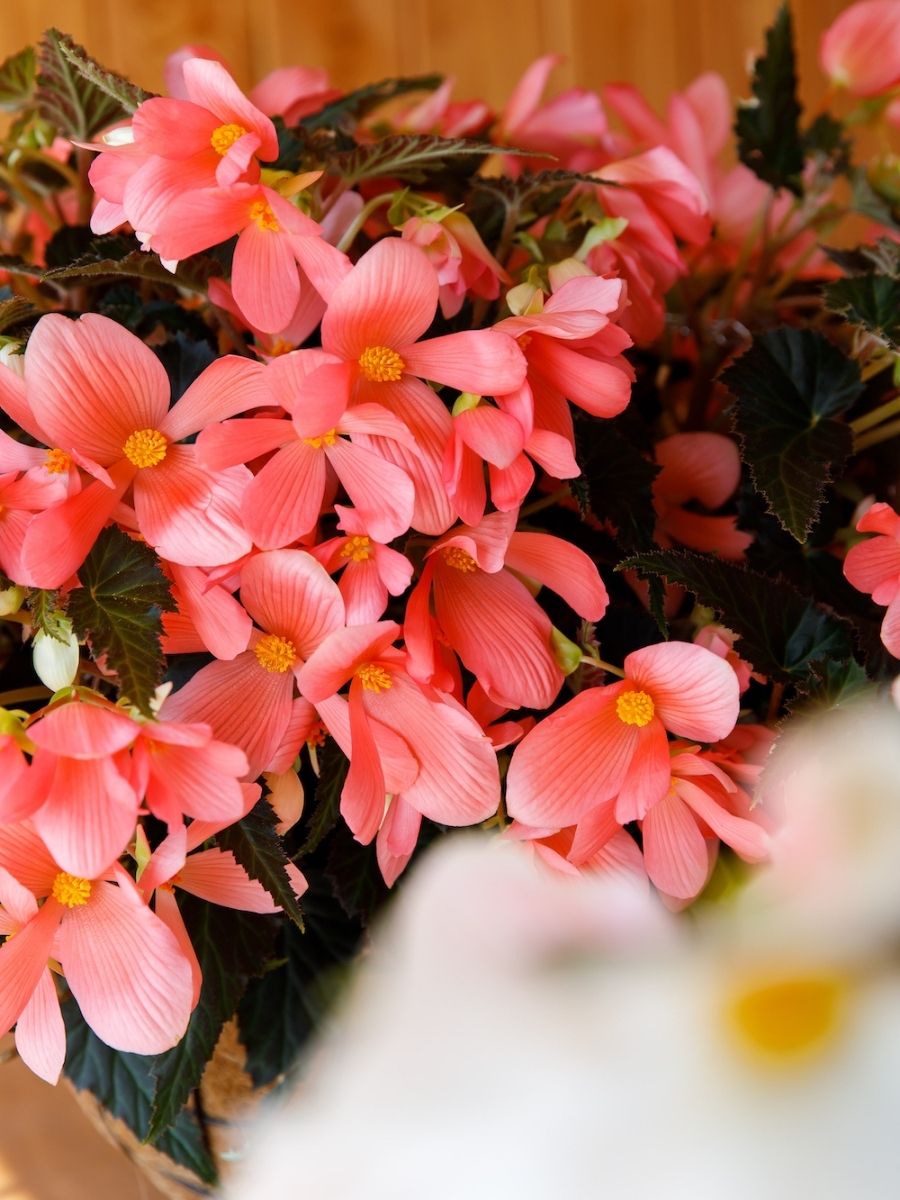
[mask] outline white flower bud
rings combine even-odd
[[[72,685],[77,677],[79,660],[79,643],[74,633],[69,629],[67,640],[62,642],[46,634],[41,630],[36,633],[33,643],[33,663],[35,672],[44,684],[54,692]]]

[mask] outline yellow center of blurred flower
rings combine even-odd
[[[287,639],[274,634],[267,634],[260,639],[253,648],[255,654],[260,665],[268,672],[281,674],[290,670],[294,664],[296,657],[296,652],[293,643]]]
[[[631,690],[622,694],[617,698],[616,705],[617,716],[623,723],[643,727],[650,723],[655,713],[655,708],[652,698],[645,691]]]
[[[365,535],[355,535],[348,538],[340,553],[342,558],[349,558],[356,562],[367,561],[371,556],[371,542],[369,537]]]
[[[360,667],[356,673],[364,689],[377,693],[388,690],[392,687],[393,681],[388,671],[384,668],[373,663],[368,663]]]
[[[458,546],[449,546],[442,549],[442,557],[444,562],[448,565],[464,573],[473,572],[477,569],[477,564],[472,556]]]
[[[320,436],[316,437],[302,438],[303,443],[317,449],[333,446],[337,440],[337,433],[336,429],[332,429]]]
[[[49,473],[60,474],[68,472],[70,466],[72,461],[70,455],[61,449],[57,448],[47,450],[43,466]]]
[[[90,898],[92,890],[92,882],[86,879],[74,876],[66,872],[59,872],[54,879],[51,894],[56,901],[68,908],[73,908],[86,905]]]
[[[249,210],[249,218],[256,224],[259,229],[272,232],[279,232],[281,227],[274,213],[269,204],[262,200],[257,200],[252,203]]]
[[[246,134],[247,130],[239,124],[231,123],[221,125],[214,130],[210,139],[211,146],[220,156],[224,156],[234,143]]]
[[[843,1024],[848,990],[847,981],[839,977],[822,974],[761,983],[744,988],[732,997],[728,1014],[731,1025],[746,1049],[771,1061],[800,1058],[821,1049],[832,1040]]]
[[[374,346],[364,349],[358,360],[359,367],[364,378],[371,382],[395,382],[401,379],[406,364],[396,351],[384,346]]]
[[[168,442],[164,434],[154,429],[143,429],[130,434],[123,447],[123,452],[128,460],[137,467],[144,468],[156,466],[166,458]]]

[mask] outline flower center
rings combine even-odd
[[[246,134],[247,130],[239,124],[231,123],[221,125],[214,130],[210,139],[211,146],[220,156],[224,156],[234,143]]]
[[[442,553],[443,561],[455,569],[465,573],[474,572],[477,568],[477,564],[471,555],[461,548],[455,545],[443,548]]]
[[[645,691],[631,690],[624,693],[617,698],[616,705],[617,716],[624,723],[641,727],[647,726],[654,717],[655,708],[652,698]]]
[[[72,460],[70,455],[61,449],[57,448],[47,450],[44,462],[44,467],[49,473],[60,474],[68,472]]]
[[[729,1014],[733,1028],[748,1048],[771,1059],[794,1059],[827,1044],[840,1029],[847,999],[847,982],[837,977],[823,975],[776,981],[750,987],[735,996],[730,1006]]]
[[[367,561],[371,556],[371,541],[369,537],[365,535],[350,536],[341,551],[341,557],[351,559],[355,562]]]
[[[359,367],[364,378],[371,382],[395,382],[400,380],[405,369],[405,363],[398,353],[393,349],[383,346],[372,346],[364,349],[358,360]]]
[[[143,429],[130,434],[123,447],[123,452],[128,460],[138,468],[144,468],[156,466],[166,458],[168,442],[164,434],[154,429]]]
[[[296,652],[293,643],[289,640],[274,634],[267,634],[259,640],[253,648],[258,661],[263,668],[268,672],[281,674],[291,670],[296,658]]]
[[[262,200],[257,200],[252,203],[249,210],[249,217],[261,230],[275,232],[279,232],[281,227],[274,213],[269,204]]]
[[[80,907],[86,905],[90,898],[92,890],[92,881],[74,876],[66,872],[59,872],[55,877],[52,887],[52,897],[58,902],[68,908]]]
[[[373,663],[369,663],[361,666],[356,673],[361,682],[364,689],[377,693],[388,690],[392,687],[393,682],[389,673],[385,668]]]
[[[336,429],[331,429],[322,435],[317,437],[302,438],[303,443],[317,449],[321,449],[323,446],[328,447],[333,446],[337,440],[337,433]]]

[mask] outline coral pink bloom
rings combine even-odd
[[[492,499],[501,512],[518,508],[534,480],[534,471],[523,452],[527,441],[526,427],[532,423],[533,402],[527,383],[512,400],[523,409],[523,420],[518,419],[504,407],[495,407],[476,397],[463,396],[453,412],[453,439],[445,451],[444,482],[457,515],[466,524],[477,525],[483,517],[487,501],[484,466],[488,464]]]
[[[376,857],[383,879],[388,887],[392,887],[407,866],[416,846],[421,826],[422,814],[401,797],[397,796],[392,799],[376,838]]]
[[[495,142],[533,151],[537,156],[559,160],[552,165],[582,171],[590,170],[597,165],[608,138],[607,122],[599,96],[595,93],[581,88],[570,88],[542,105],[541,98],[552,70],[564,61],[562,56],[550,54],[537,59],[529,66],[511,94],[501,115],[493,137]],[[523,160],[510,157],[505,165],[516,174],[523,168]]]
[[[25,535],[35,513],[54,506],[66,497],[65,482],[59,477],[55,478],[42,469],[38,472],[20,477],[14,472],[0,475],[0,570],[10,580],[27,585],[32,582],[21,559]],[[38,451],[43,458],[44,451]]]
[[[704,743],[723,738],[733,729],[740,709],[737,676],[726,662],[698,645],[673,642],[647,646],[627,656],[624,663],[625,678],[617,684],[586,690],[539,723],[516,748],[508,776],[507,802],[510,815],[530,825],[555,829],[580,822],[595,807],[616,796],[615,818],[621,824],[644,816],[650,807],[665,795],[670,783],[669,751],[666,731]]]
[[[738,637],[734,632],[717,623],[710,623],[696,633],[693,640],[727,661],[733,668],[737,676],[741,695],[747,688],[751,680],[765,683],[766,677],[754,671],[752,665],[741,657],[734,647]]]
[[[696,432],[676,434],[662,440],[655,447],[655,459],[662,469],[653,483],[654,504],[657,512],[656,540],[663,545],[669,545],[674,541],[703,552],[713,552],[726,559],[742,559],[754,536],[736,529],[737,517],[700,514],[683,507],[690,502],[698,502],[710,511],[720,508],[737,490],[740,480],[741,468],[738,450],[732,439],[715,433]]]
[[[835,85],[843,87],[856,96],[874,96],[896,86],[900,81],[900,4],[895,0],[862,0],[841,13],[821,38],[820,61],[823,69]]]
[[[300,673],[300,689],[317,707],[332,734],[350,758],[350,768],[342,794],[341,810],[356,839],[364,843],[371,841],[385,818],[385,798],[389,792],[401,797],[412,810],[442,824],[460,826],[482,821],[495,812],[500,800],[497,760],[491,745],[476,722],[455,699],[409,678],[405,654],[390,647],[401,630],[390,621],[338,630],[319,646]],[[349,704],[335,695],[349,681]],[[401,853],[410,848],[408,838],[398,835]],[[410,814],[400,807],[393,820],[404,813],[411,822]]]
[[[844,564],[844,573],[849,582],[859,590],[870,593],[875,604],[887,606],[881,629],[881,640],[892,655],[900,658],[900,516],[887,504],[879,502],[872,505],[855,526],[859,532],[872,533],[877,535],[853,546],[848,552]]]
[[[438,88],[419,102],[407,108],[401,108],[389,117],[392,129],[400,133],[435,133],[448,138],[468,137],[484,130],[492,116],[491,110],[482,100],[452,101],[451,96],[456,81],[454,76],[447,76]],[[379,122],[385,119],[385,115],[379,111],[376,115]]]
[[[192,190],[171,201],[153,232],[149,245],[165,259],[182,259],[238,235],[232,263],[231,286],[233,298],[248,323],[267,333],[278,333],[292,323],[301,296],[300,267],[316,289],[325,299],[350,270],[349,259],[320,236],[323,228],[271,188],[260,184],[236,183],[229,187]]]
[[[489,514],[476,528],[463,526],[445,535],[430,551],[420,579],[408,602],[404,634],[416,678],[430,680],[434,673],[434,639],[428,601],[432,595],[437,635],[452,647],[492,700],[507,708],[545,708],[556,698],[565,676],[554,654],[554,627],[518,575],[556,591],[580,615],[591,621],[601,619],[609,599],[596,568],[586,554],[563,540],[544,533],[514,532],[518,512]]]
[[[201,722],[210,726],[216,739],[240,747],[247,756],[251,778],[268,768],[295,716],[294,681],[304,661],[327,635],[344,624],[344,606],[336,584],[313,557],[300,550],[277,550],[258,554],[244,565],[241,577],[241,602],[260,628],[252,630],[249,648],[229,661],[216,661],[200,669],[186,685],[166,698],[160,713],[166,721]],[[302,721],[297,729],[292,759],[307,735]],[[316,721],[308,703],[303,710],[308,728]]]
[[[386,542],[408,531],[413,513],[415,487],[406,472],[372,450],[345,439],[376,436],[388,443],[403,442],[406,454],[416,454],[415,441],[405,425],[379,404],[360,404],[348,410],[345,388],[329,386],[333,372],[344,371],[319,350],[303,350],[277,358],[267,366],[265,374],[273,399],[292,415],[290,421],[268,418],[233,421],[206,429],[198,441],[198,455],[208,468],[217,469],[258,457],[271,449],[276,451],[247,488],[242,504],[243,523],[257,545],[267,549],[283,547],[313,530],[320,514],[331,471],[337,476],[373,536]]]
[[[321,327],[322,349],[336,361],[309,375],[299,397],[301,407],[308,397],[340,390],[354,405],[375,403],[385,407],[405,424],[415,439],[415,450],[389,439],[366,434],[365,441],[383,457],[404,469],[413,481],[417,492],[412,527],[429,534],[443,533],[454,518],[442,481],[443,456],[453,430],[450,415],[425,379],[478,395],[498,395],[513,391],[523,382],[526,363],[511,337],[491,330],[472,330],[419,341],[433,321],[440,287],[434,270],[421,250],[398,238],[388,238],[371,247],[332,294]]]
[[[25,1016],[26,1032],[47,1075],[55,1071],[64,1053],[60,1023],[55,1020],[54,1001],[45,981],[48,958],[57,959],[87,1024],[108,1046],[131,1053],[156,1054],[171,1048],[185,1033],[192,1005],[191,969],[172,934],[147,907],[129,874],[117,866],[94,877],[79,877],[65,872],[36,833],[26,825],[0,826],[0,866],[43,905],[32,908],[18,891],[11,916],[19,928],[0,948],[0,1032]],[[25,1013],[34,996],[38,1012]],[[11,897],[7,891],[2,898],[5,906]]]
[[[572,826],[558,831],[532,828],[515,820],[504,832],[504,838],[528,844],[536,857],[548,866],[564,874],[590,873],[604,871],[631,881],[642,881],[646,887],[646,876],[641,851],[632,837],[613,819],[607,819],[602,833],[598,823],[595,827],[591,846],[580,849],[577,845],[578,827]]]
[[[29,817],[61,868],[81,877],[97,878],[123,852],[135,829],[140,799],[130,779],[130,765],[126,751],[139,732],[139,726],[125,712],[110,705],[73,701],[53,709],[29,726],[28,735],[35,746],[31,769],[15,793],[6,797],[1,816],[4,821],[17,821]]]
[[[439,218],[412,216],[400,228],[402,238],[423,250],[437,273],[440,289],[439,295],[441,311],[446,318],[456,316],[467,296],[477,296],[487,300],[495,300],[499,296],[500,282],[510,283],[510,276],[490,253],[470,219],[461,213],[453,211]]]
[[[197,852],[197,848],[223,826],[213,823],[198,821],[172,831],[154,851],[139,877],[138,886],[147,901],[153,900],[156,914],[171,931],[191,966],[193,982],[193,1004],[199,999],[202,978],[199,964],[174,894],[178,889],[220,906],[261,914],[274,914],[282,910],[260,883],[250,878],[244,868],[237,863],[232,852],[213,848]],[[300,871],[288,862],[286,869],[296,896],[302,896],[308,885]],[[254,787],[247,792],[258,795],[259,788]]]
[[[642,821],[644,863],[651,881],[665,894],[679,900],[692,900],[704,887],[709,874],[711,858],[707,842],[719,839],[728,845],[745,861],[760,862],[768,856],[769,836],[759,824],[732,813],[728,795],[737,787],[719,767],[696,753],[685,751],[673,753],[671,761],[671,782],[666,794],[648,809]]]
[[[413,565],[406,556],[372,537],[362,516],[355,510],[336,506],[344,535],[330,539],[309,550],[330,573],[342,571],[339,586],[346,610],[347,625],[370,624],[379,620],[387,607],[388,595],[401,596],[411,584]]]
[[[192,565],[213,565],[237,559],[251,548],[250,539],[239,523],[238,500],[251,475],[241,467],[212,476],[197,464],[194,446],[176,444],[211,421],[269,401],[261,382],[263,366],[230,356],[210,365],[170,410],[168,375],[156,355],[136,337],[108,318],[89,313],[74,321],[52,313],[39,321],[28,343],[25,383],[8,371],[0,372],[0,405],[25,429],[88,469],[97,479],[84,490],[34,518],[26,535],[21,562],[38,587],[57,587],[69,580],[130,486],[140,532],[167,559]]]
[[[177,607],[176,613],[162,613],[164,634],[162,647],[165,653],[187,653],[207,650],[219,659],[231,659],[247,648],[253,623],[246,611],[225,586],[212,580],[202,569],[167,563],[167,572],[174,583],[173,594]]]

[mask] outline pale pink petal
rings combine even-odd
[[[226,188],[193,189],[168,205],[165,215],[165,223],[154,230],[151,240],[152,247],[161,257],[178,261],[227,240],[244,229],[250,221],[250,208],[260,197],[260,186],[246,183],[238,183]]]
[[[111,706],[76,701],[65,704],[53,709],[29,727],[29,738],[38,746],[57,755],[77,759],[95,759],[114,754],[130,745],[140,733],[141,727],[124,712]]]
[[[18,880],[4,867],[0,867],[0,903],[4,911],[4,919],[9,921],[13,927],[26,924],[36,913],[38,909],[33,893]]]
[[[379,722],[369,718],[369,730],[375,742],[384,780],[386,792],[397,794],[412,786],[419,772],[419,764],[403,737]],[[344,697],[334,696],[318,703],[317,707],[328,731],[348,759],[352,759],[353,749],[348,701]]]
[[[296,439],[277,451],[253,479],[244,493],[241,510],[244,525],[255,543],[263,549],[278,549],[293,542],[314,528],[321,512],[326,485],[326,460],[323,451]]]
[[[252,220],[240,233],[233,257],[232,274],[232,293],[236,303],[249,323],[265,333],[276,333],[286,328],[291,322],[300,297],[300,279],[288,236],[282,232],[261,228]]]
[[[93,879],[102,874],[121,854],[134,834],[139,804],[138,798],[130,785],[119,773],[109,758],[81,761],[63,758],[58,760],[51,790],[43,806],[32,817],[34,826],[61,869],[79,877]]]
[[[160,428],[173,441],[179,441],[215,422],[220,422],[241,412],[271,404],[266,371],[263,364],[229,354],[211,363],[188,388],[166,416]]]
[[[346,624],[351,625],[363,625],[376,622],[383,616],[388,600],[388,592],[382,581],[375,559],[371,558],[360,563],[349,561],[339,582],[339,588],[344,601],[346,612]]]
[[[45,438],[39,422],[31,408],[24,379],[11,367],[0,364],[0,406],[19,428],[30,434],[36,441],[45,443]]]
[[[357,840],[367,845],[374,837],[383,819],[385,811],[386,789],[382,765],[363,701],[362,683],[355,677],[351,684],[349,703],[350,733],[352,748],[349,768],[341,796],[341,814]]]
[[[529,368],[546,384],[562,392],[574,403],[595,416],[607,418],[617,415],[627,406],[631,393],[631,381],[624,371],[612,363],[592,358],[551,338],[535,335],[528,351]]]
[[[518,510],[534,482],[535,472],[527,457],[522,453],[507,469],[489,468],[492,501],[497,509],[503,512]],[[558,479],[564,477],[557,475]]]
[[[66,1036],[56,988],[50,970],[45,970],[40,977],[31,998],[18,1019],[15,1036],[17,1054],[30,1070],[53,1086],[57,1083],[62,1070],[66,1051]]]
[[[890,653],[895,657],[900,658],[900,593],[891,602],[886,610],[881,629],[881,640]]]
[[[275,160],[278,156],[277,136],[272,121],[244,96],[227,70],[220,62],[198,57],[190,59],[183,65],[183,77],[185,89],[189,100],[212,113],[222,124],[237,123],[260,137],[260,158],[264,161]]]
[[[524,382],[527,364],[515,341],[506,335],[492,330],[470,330],[435,338],[403,347],[401,353],[409,373],[479,395],[501,395],[511,392]]]
[[[249,615],[227,589],[217,584],[210,584],[208,577],[201,569],[170,563],[169,569],[179,591],[181,605],[188,614],[205,647],[219,659],[231,659],[248,647],[252,623]]]
[[[293,765],[305,742],[312,736],[321,723],[314,707],[302,697],[295,697],[292,702],[290,717],[278,746],[265,767],[266,775],[276,775],[293,774]],[[302,804],[302,788],[299,802]],[[299,670],[295,667],[295,677]]]
[[[564,56],[557,54],[549,54],[538,58],[527,68],[513,90],[509,97],[501,118],[501,126],[507,138],[514,142],[516,129],[530,117],[538,106],[552,71],[564,61]]]
[[[299,658],[307,659],[327,635],[344,625],[344,606],[336,584],[321,565],[310,555],[300,550],[271,550],[255,556],[244,567],[241,578],[241,599],[248,611],[264,631],[284,637],[291,641]]]
[[[140,890],[147,900],[151,893],[163,884],[168,883],[183,867],[187,852],[186,828],[182,825],[174,829],[159,845],[153,852],[137,882]]]
[[[182,814],[208,821],[234,822],[241,818],[243,810],[243,798],[238,779],[248,772],[247,758],[238,747],[214,740],[202,747],[167,745],[159,739],[151,742],[151,771],[146,792],[146,801],[151,811],[171,826],[180,820]]]
[[[276,903],[260,882],[251,879],[244,868],[237,863],[232,852],[214,848],[190,854],[176,882],[179,888],[213,904],[255,913],[273,913],[281,911],[281,906]]]
[[[844,575],[854,588],[872,594],[881,589],[884,597],[881,603],[889,603],[893,596],[888,587],[895,593],[900,584],[900,542],[891,537],[877,535],[850,547],[844,562]]]
[[[405,868],[416,846],[423,816],[400,796],[396,796],[393,800],[377,836],[376,845],[376,852],[379,868],[388,887],[392,887],[396,880]]]
[[[88,904],[67,911],[60,928],[59,953],[66,979],[88,1025],[105,1043],[115,1049],[140,1054],[158,1054],[172,1047],[184,1034],[190,1014],[193,992],[191,967],[170,930],[145,904],[134,885],[122,879],[119,885],[95,881]]]
[[[393,350],[413,344],[428,329],[437,306],[439,286],[436,274],[425,254],[415,246],[398,238],[387,238],[378,242],[361,257],[353,269],[332,293],[322,324],[322,344],[324,349],[354,363],[366,348],[383,346]]]
[[[378,623],[334,630],[310,656],[300,672],[298,681],[301,692],[310,702],[316,705],[334,695],[361,665],[377,659],[400,636],[400,627],[394,621],[382,621]]]
[[[525,433],[517,420],[501,410],[487,405],[480,406],[461,413],[455,419],[455,428],[458,436],[482,459],[500,468],[507,468],[521,452],[525,443]]]
[[[663,723],[657,719],[653,719],[647,725],[636,728],[634,754],[616,800],[615,814],[618,821],[623,825],[630,821],[643,818],[648,809],[662,798],[670,787],[671,773],[668,741]]]
[[[155,896],[155,913],[172,934],[183,956],[190,966],[192,986],[191,1005],[192,1010],[199,1000],[202,983],[202,971],[174,893],[168,889],[160,889]]]
[[[512,534],[506,556],[506,566],[536,580],[561,596],[572,609],[587,620],[597,621],[604,615],[608,602],[607,591],[592,560],[582,551],[565,540],[550,535],[535,533],[517,532]]]
[[[614,799],[599,805],[586,814],[577,824],[571,847],[567,856],[570,861],[578,865],[593,857],[613,836],[621,830],[621,823],[616,819]]]
[[[705,840],[688,808],[678,796],[672,794],[666,796],[647,813],[642,826],[645,869],[651,880],[658,889],[667,895],[682,899],[693,899],[705,885],[709,871],[709,862]]]
[[[731,813],[716,801],[706,789],[691,781],[682,779],[675,782],[676,792],[681,798],[721,840],[731,847],[740,857],[749,862],[759,862],[765,860],[769,851],[769,835],[760,825]]]
[[[302,815],[304,803],[304,793],[303,786],[296,771],[291,764],[287,769],[279,772],[270,771],[266,773],[265,778],[268,790],[267,799],[278,820],[275,831],[282,835],[295,826]]]
[[[740,481],[740,459],[736,443],[730,438],[712,432],[693,432],[673,435],[658,442],[655,448],[655,459],[662,469],[654,484],[654,490],[674,504],[681,504],[689,500],[697,500],[709,509],[717,509],[733,495]]]
[[[702,742],[712,742],[728,736],[736,723],[739,710],[739,686],[736,674],[728,662],[699,645],[680,642],[665,642],[643,648],[627,656],[624,663],[625,676],[651,695],[658,715],[667,729],[677,735]]]
[[[0,430],[0,472],[7,472],[26,471],[32,468],[42,466],[46,458],[46,450],[19,442]],[[3,368],[0,374],[0,380],[6,375],[13,376],[13,372],[7,368]],[[2,407],[3,392],[0,388],[0,407]]]
[[[615,684],[582,692],[560,709],[546,717],[525,737],[514,752],[507,778],[507,805],[510,815],[528,824],[556,829],[576,823],[596,806],[616,795],[627,773],[637,740],[635,726],[623,723],[616,713],[616,700],[627,685]]]
[[[339,362],[325,362],[311,369],[311,361],[301,352],[280,357],[270,364],[267,373],[274,399],[292,415],[294,428],[301,437],[316,437],[332,430],[337,426],[347,407],[354,370],[350,364]]]
[[[293,440],[296,435],[290,421],[266,417],[252,419],[240,419],[212,425],[201,432],[196,442],[198,461],[209,470],[215,470],[251,461]]]
[[[378,541],[386,543],[408,531],[413,517],[415,498],[415,487],[410,477],[403,468],[385,460],[379,453],[338,437],[333,445],[325,447],[325,452],[349,497],[372,535]]]
[[[40,983],[63,912],[62,908],[54,900],[48,900],[30,921],[0,945],[0,1031],[6,1033],[19,1018]]]

